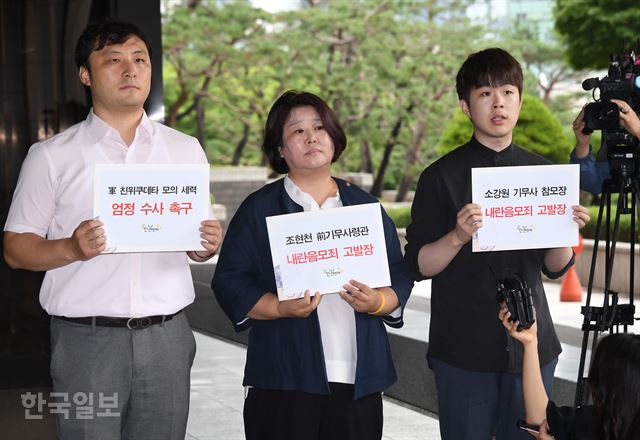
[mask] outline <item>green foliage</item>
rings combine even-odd
[[[468,117],[459,109],[454,115],[452,119],[447,123],[444,129],[443,134],[436,147],[436,151],[439,156],[442,156],[469,141],[473,133],[473,126]]]
[[[523,97],[523,103],[518,122],[514,130],[514,143],[547,158],[554,163],[567,163],[572,146],[568,140],[559,122],[541,100],[525,93]],[[472,122],[459,110],[446,127],[436,149],[439,154],[443,155],[469,141],[473,132]]]
[[[515,143],[524,147],[545,157],[554,163],[567,163],[572,146],[570,142],[566,137],[558,120],[550,111],[546,105],[539,99],[531,96],[525,96],[519,120],[514,130],[514,139]]]
[[[631,49],[622,45],[635,45],[638,34],[638,23],[640,23],[640,8],[637,0],[556,0],[554,11],[557,31],[561,34],[568,50],[567,53],[570,64],[576,68],[606,68],[609,63],[609,54],[614,53],[618,54]]]
[[[591,219],[580,231],[584,238],[590,238],[594,240],[599,210],[599,206],[589,206],[588,208]],[[627,215],[621,215],[618,234],[618,240],[627,242],[630,236],[631,222],[631,214]],[[617,210],[614,205],[611,210],[611,235],[613,232],[613,224]],[[604,242],[605,226],[603,218],[601,227],[600,240]],[[636,227],[635,236],[638,237],[639,231],[637,222]],[[606,215],[606,211],[603,215]]]
[[[577,84],[583,77],[583,73],[574,71],[567,63],[565,57],[565,50],[559,38],[552,36],[542,36],[538,25],[535,21],[518,20],[510,27],[501,33],[498,43],[501,47],[505,48],[521,62],[524,72],[524,92],[536,96],[540,96],[548,105],[551,99],[552,92],[559,82],[573,81]]]
[[[164,19],[165,71],[167,122],[200,138],[211,161],[219,164],[238,163],[260,163],[259,147],[265,118],[272,103],[286,89],[307,90],[321,95],[338,114],[347,134],[350,147],[335,166],[336,170],[362,170],[371,168],[384,176],[384,187],[396,187],[403,175],[416,175],[424,164],[418,163],[421,157],[432,157],[432,140],[440,135],[440,119],[448,118],[455,105],[455,96],[451,82],[460,63],[471,49],[467,40],[480,31],[464,21],[464,0],[431,1],[377,0],[333,1],[320,8],[307,8],[279,14],[270,14],[250,7],[247,1],[201,2],[194,8],[177,6]],[[387,169],[375,170],[381,162],[386,147],[391,159]],[[364,162],[360,147],[368,149],[373,164]],[[238,159],[238,145],[245,146]],[[195,112],[197,105],[201,108],[200,116]]]
[[[310,7],[283,13],[270,13],[253,7],[245,0],[186,2],[194,5],[168,8],[163,20],[164,75],[166,123],[199,138],[213,164],[259,164],[263,161],[260,149],[263,128],[270,106],[281,93],[289,89],[305,90],[320,94],[338,114],[348,138],[348,148],[335,166],[336,171],[372,171],[381,178],[382,188],[395,188],[410,183],[437,155],[435,145],[442,135],[443,123],[452,117],[457,106],[454,84],[457,70],[468,54],[494,44],[485,39],[483,29],[468,22],[464,13],[469,0],[333,0],[318,7]],[[518,44],[518,50],[532,59],[537,47],[523,37]],[[526,71],[526,90],[536,91],[536,72]],[[390,161],[386,167],[381,164],[387,155]],[[510,36],[504,41],[516,41]]]
[[[411,209],[410,205],[405,207],[385,209],[387,213],[393,221],[397,229],[398,228],[406,228],[410,224],[411,220]]]

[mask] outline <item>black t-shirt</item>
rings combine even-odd
[[[444,270],[432,278],[431,317],[428,356],[471,371],[488,372],[520,372],[522,362],[522,347],[510,337],[497,317],[496,279],[519,274],[525,279],[532,292],[537,315],[540,359],[542,366],[557,357],[562,350],[553,326],[541,278],[546,249],[472,253],[470,241],[459,252]],[[472,138],[470,142],[447,154],[425,169],[419,180],[412,208],[412,221],[407,230],[407,242],[405,257],[413,271],[420,277],[416,256],[423,245],[436,241],[455,228],[457,212],[466,204],[471,202],[471,168],[478,167],[537,165],[550,164],[546,159],[512,144],[500,152],[496,152]],[[574,260],[561,272],[553,274],[545,271],[551,277],[561,276]]]

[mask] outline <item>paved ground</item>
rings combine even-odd
[[[187,440],[244,440],[242,413],[244,390],[241,384],[245,358],[245,348],[237,344],[198,333],[196,333],[198,350],[192,371],[191,406],[189,419]],[[408,408],[396,401],[385,398],[384,403],[385,426],[383,439],[388,440],[411,440],[440,439],[436,416]]]
[[[243,432],[242,413],[244,390],[241,385],[245,356],[245,347],[197,332],[198,349],[192,373],[191,408],[188,427],[187,440],[239,440],[244,438]],[[572,381],[576,380],[582,335],[580,329],[583,320],[580,310],[581,303],[567,303],[559,301],[560,284],[546,282],[545,287],[554,321],[563,345],[563,352],[560,357],[556,375]],[[385,424],[384,440],[440,440],[437,416],[409,407],[386,397],[384,403]],[[20,405],[20,390],[5,390],[0,393],[0,438],[28,440],[54,439],[55,423],[52,416],[46,415],[43,420],[24,420],[24,410]],[[407,337],[427,341],[430,312],[430,282],[422,282],[415,288],[405,312],[405,327],[398,330],[390,330]],[[595,292],[590,305],[602,306],[602,294]],[[636,325],[628,330],[640,334],[640,325]],[[48,389],[29,391],[48,393]]]
[[[244,390],[241,385],[245,354],[245,347],[202,334],[197,334],[198,351],[192,373],[191,408],[187,440],[206,440],[221,439],[230,440],[243,439],[242,410]],[[575,381],[577,375],[582,333],[580,329],[583,319],[580,313],[581,302],[568,303],[559,301],[560,284],[547,282],[545,286],[553,318],[562,341],[563,351],[555,375]],[[440,439],[438,428],[437,415],[431,414],[411,408],[386,397],[384,403],[384,440]],[[427,340],[429,319],[430,285],[428,281],[418,284],[415,288],[405,313],[406,326],[393,332],[415,339]],[[590,305],[602,306],[602,294],[594,292]],[[640,332],[640,324],[629,331]]]

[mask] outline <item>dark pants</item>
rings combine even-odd
[[[525,418],[522,390],[522,373],[483,373],[464,370],[435,359],[431,358],[430,363],[435,375],[438,399],[440,432],[443,440],[490,440],[494,434],[497,440],[531,440],[531,436],[516,427],[516,422]],[[557,358],[541,368],[544,384],[548,397],[552,399],[552,385]]]
[[[245,435],[247,440],[377,440],[382,438],[383,415],[381,393],[376,393],[352,401],[353,385],[330,383],[332,395],[322,395],[293,391],[270,390],[251,388],[245,401],[244,410]]]
[[[189,407],[190,371],[195,354],[195,339],[183,312],[169,321],[140,330],[85,325],[52,318],[51,323],[51,335],[52,357],[50,369],[57,400],[71,404],[64,413],[57,413],[58,438],[62,440],[90,439],[95,440],[145,439],[184,440]]]

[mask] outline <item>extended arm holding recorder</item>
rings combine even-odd
[[[499,312],[499,318],[511,336],[522,344],[524,349],[522,378],[525,412],[527,422],[538,426],[542,424],[546,417],[546,408],[549,400],[544,385],[542,378],[538,353],[537,324],[533,323],[529,329],[518,330],[519,323],[509,321],[510,315],[504,303]]]

